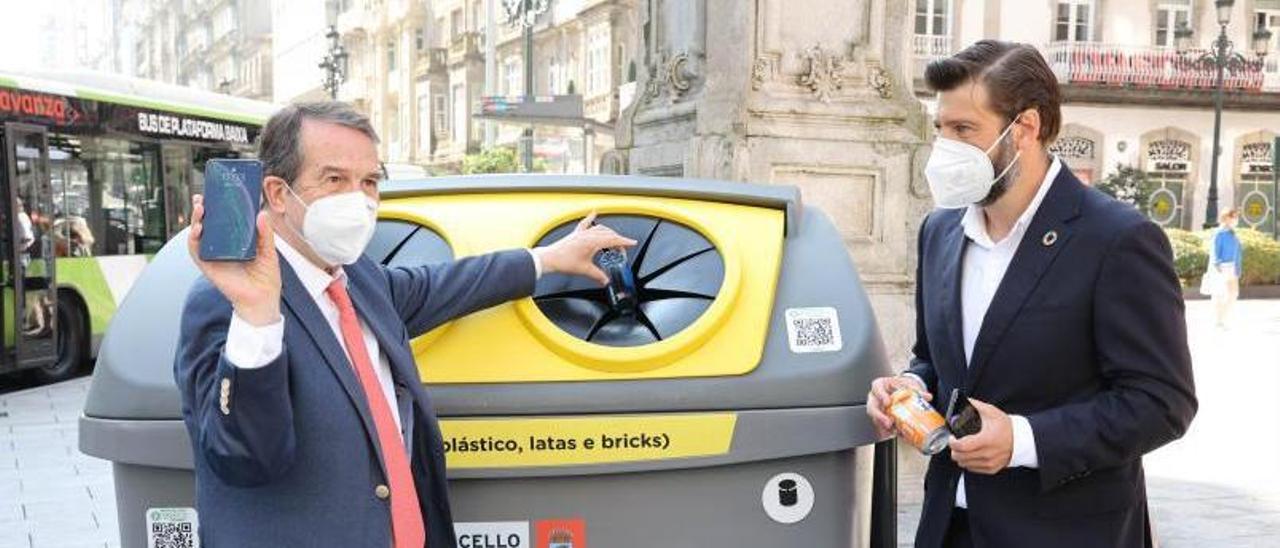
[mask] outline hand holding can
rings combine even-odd
[[[928,402],[920,392],[910,388],[900,388],[892,394],[888,411],[900,435],[925,455],[934,455],[946,448],[950,435],[944,419]]]

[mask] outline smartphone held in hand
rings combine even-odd
[[[982,423],[980,415],[960,389],[952,389],[950,400],[947,408],[946,419],[947,424],[954,437],[959,438],[978,433],[982,427]]]
[[[261,161],[245,159],[214,159],[207,162],[205,169],[203,205],[204,209],[203,226],[199,244],[199,258],[205,261],[250,261],[256,257],[257,231],[256,221],[261,201],[263,173]]]

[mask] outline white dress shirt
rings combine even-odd
[[[233,365],[240,368],[259,368],[267,365],[278,357],[282,351],[284,322],[283,316],[274,323],[262,326],[254,326],[233,313],[224,347],[227,360]],[[325,289],[337,278],[346,286],[346,272],[339,267],[333,275],[317,266],[277,235],[275,239],[279,257],[288,263],[294,270],[309,296],[313,299],[343,350],[347,352],[346,344],[341,332],[338,308],[328,296]],[[397,405],[392,374],[388,358],[380,349],[378,341],[364,320],[359,319],[360,327],[368,355],[377,357],[375,372],[399,430],[401,422]],[[531,251],[537,276],[541,276],[541,266],[538,254]]]
[[[970,205],[961,220],[967,242],[962,264],[961,298],[963,341],[967,367],[971,360],[974,347],[989,307],[1011,262],[1046,194],[1061,170],[1061,162],[1055,156],[1051,163],[1045,177],[1032,201],[1015,223],[1008,235],[1000,241],[993,241],[987,231],[985,212],[978,205]],[[1010,415],[1012,424],[1013,448],[1009,467],[1038,468],[1038,460],[1032,428],[1028,420],[1021,415]],[[955,507],[968,508],[963,472],[956,491]]]

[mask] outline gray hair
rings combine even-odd
[[[302,165],[302,145],[300,133],[304,119],[335,124],[357,130],[366,135],[375,143],[380,141],[368,118],[346,103],[335,101],[291,103],[273,115],[267,122],[258,138],[258,156],[263,165],[264,175],[280,177],[290,185],[294,184]]]

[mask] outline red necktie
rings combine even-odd
[[[420,548],[425,545],[426,533],[418,498],[406,450],[389,405],[374,370],[354,308],[342,280],[335,280],[326,288],[326,293],[338,308],[341,333],[349,356],[361,384],[371,412],[388,477],[390,492],[393,544],[393,548]]]

